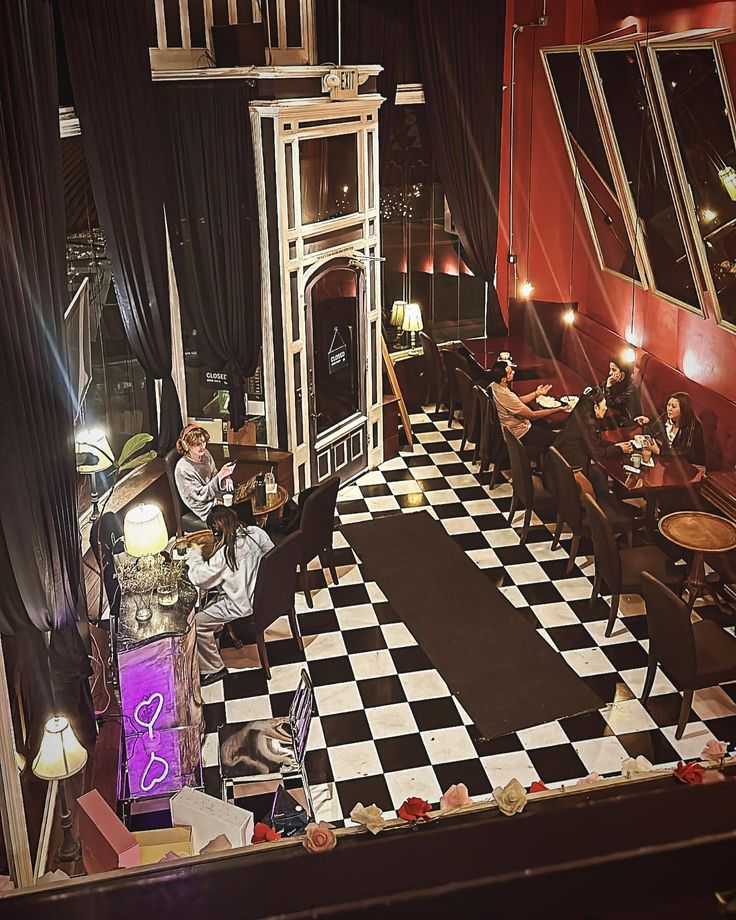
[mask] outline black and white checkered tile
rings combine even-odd
[[[220,789],[216,728],[221,724],[285,715],[305,661],[315,687],[317,710],[310,735],[307,771],[320,819],[343,822],[357,802],[374,803],[390,814],[411,794],[435,803],[450,784],[464,781],[473,797],[489,796],[492,788],[515,777],[527,785],[538,778],[549,786],[570,783],[592,772],[615,776],[626,757],[644,755],[656,765],[698,756],[709,739],[736,741],[736,684],[696,691],[689,724],[680,742],[674,738],[681,697],[663,674],[658,673],[647,707],[640,702],[647,661],[647,630],[641,597],[623,597],[620,618],[610,639],[604,637],[608,606],[601,601],[591,610],[589,600],[594,572],[592,556],[579,555],[572,575],[566,575],[567,549],[551,550],[550,528],[536,517],[526,546],[520,546],[518,533],[507,524],[512,488],[506,480],[491,492],[468,451],[459,455],[461,433],[457,425],[448,430],[446,414],[411,416],[418,445],[340,490],[337,511],[341,524],[426,508],[527,619],[607,704],[602,710],[531,728],[485,742],[376,584],[364,579],[360,563],[340,533],[335,534],[338,586],[313,562],[314,609],[308,609],[301,594],[296,599],[305,650],[302,656],[284,621],[277,622],[267,636],[273,678],[268,682],[260,668],[231,672],[222,683],[203,689],[207,730],[204,748],[206,786],[217,795]],[[728,620],[714,608],[701,607],[700,614]]]

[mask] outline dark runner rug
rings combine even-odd
[[[417,512],[346,525],[341,530],[365,567],[364,578],[376,581],[390,603],[486,739],[603,707],[603,702],[473,563],[438,522],[426,512]]]

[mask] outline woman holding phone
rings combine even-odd
[[[646,416],[639,416],[634,420],[642,425],[652,436],[652,453],[682,457],[692,464],[698,466],[705,466],[705,449],[702,425],[693,410],[689,394],[682,392],[678,392],[671,395],[667,402],[665,411],[658,417],[652,421]]]
[[[177,450],[182,456],[175,468],[175,480],[180,495],[185,505],[204,522],[217,499],[233,491],[234,487],[231,477],[235,467],[235,462],[228,462],[217,471],[213,458],[208,449],[209,434],[205,429],[194,424],[185,427],[181,433],[177,442]]]

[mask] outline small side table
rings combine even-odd
[[[691,609],[699,596],[710,595],[716,603],[720,608],[721,603],[705,578],[705,554],[726,552],[736,548],[736,524],[724,518],[706,512],[690,511],[682,511],[669,514],[660,519],[659,528],[662,534],[673,543],[692,552],[693,556],[684,588],[688,593],[688,605]]]

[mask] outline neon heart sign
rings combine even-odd
[[[133,714],[133,720],[138,723],[141,727],[147,730],[149,738],[152,739],[154,735],[153,729],[156,722],[162,711],[164,703],[164,696],[159,692],[154,692],[149,696],[141,700],[135,708]]]

